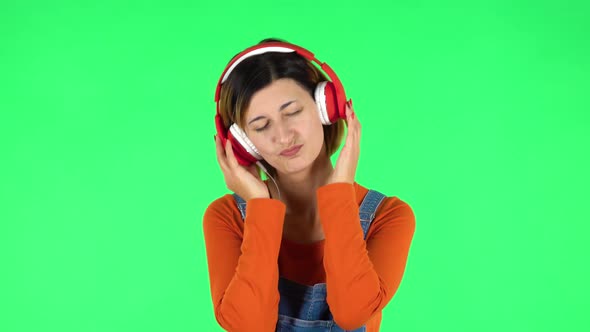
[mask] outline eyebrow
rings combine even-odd
[[[280,112],[286,108],[292,103],[296,101],[297,100],[292,100],[290,101],[289,101],[280,106],[278,111]],[[256,117],[250,121],[249,120],[248,125],[255,121],[262,119],[264,116],[261,115],[261,116]]]

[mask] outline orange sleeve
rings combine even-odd
[[[280,296],[278,290],[278,257],[282,235],[283,224],[286,207],[281,201],[268,198],[255,198],[248,201],[244,225],[243,238],[236,226],[232,226],[236,219],[235,211],[226,198],[220,198],[209,205],[204,214],[203,224],[208,263],[211,292],[216,320],[223,329],[230,331],[275,331],[278,314],[278,307]]]
[[[337,324],[347,330],[354,330],[365,324],[375,314],[381,311],[391,299],[399,286],[404,272],[411,242],[415,228],[415,217],[409,205],[395,197],[384,199],[378,209],[369,231],[370,235],[365,243],[359,217],[359,208],[353,183],[334,183],[317,188],[318,209],[325,236],[324,259],[324,267],[326,272],[327,294],[327,301]]]

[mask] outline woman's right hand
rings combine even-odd
[[[224,148],[220,138],[215,135],[215,139],[217,159],[223,173],[227,188],[247,201],[253,198],[270,198],[269,192],[267,187],[258,174],[254,163],[246,168],[239,164],[233,152],[230,141],[227,140]]]

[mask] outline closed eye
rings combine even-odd
[[[268,121],[267,124],[264,126],[260,128],[254,129],[256,132],[260,132],[266,129],[269,125]],[[301,109],[300,109],[296,111],[291,113],[286,114],[286,116],[293,116],[301,112],[303,110]]]

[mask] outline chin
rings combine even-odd
[[[307,169],[312,166],[312,162],[308,159],[300,156],[294,158],[286,160],[281,160],[280,165],[278,169],[281,173],[289,174],[290,173],[297,173]]]

